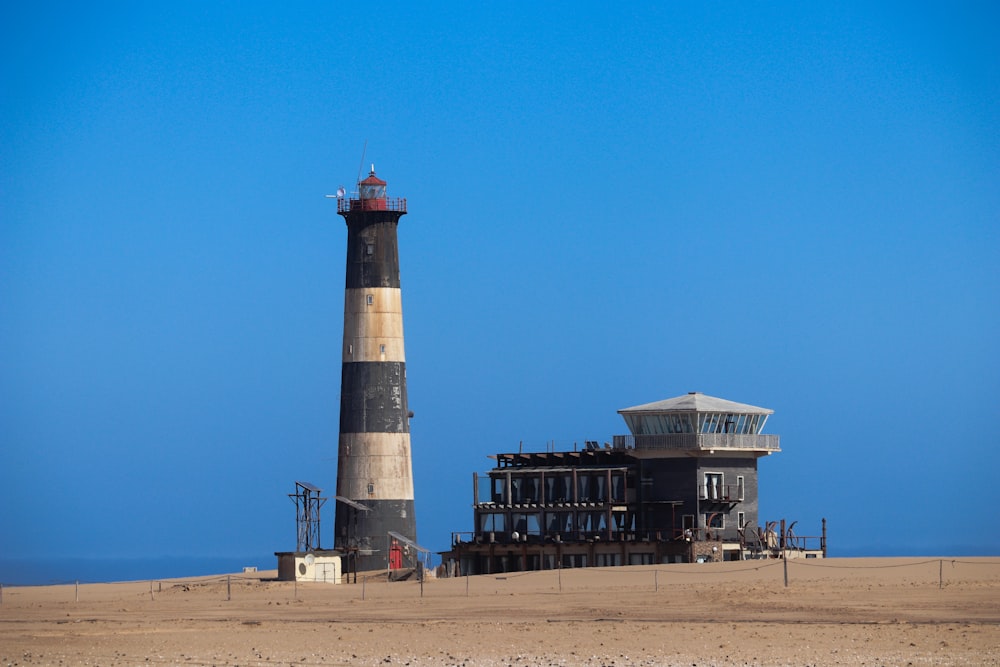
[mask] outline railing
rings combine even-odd
[[[723,533],[722,529],[702,527],[684,530],[679,528],[671,530],[651,531],[617,530],[613,529],[609,532],[607,528],[599,530],[585,530],[573,529],[562,531],[547,530],[540,532],[519,533],[515,540],[513,530],[492,530],[452,532],[452,548],[464,544],[489,544],[506,545],[527,543],[527,544],[594,541],[631,542],[666,542],[678,540],[696,541],[720,541]]]
[[[625,500],[617,499],[609,499],[602,497],[581,497],[576,500],[559,499],[542,501],[538,500],[522,500],[509,503],[502,497],[495,500],[487,500],[478,502],[473,505],[482,510],[489,510],[494,509],[498,510],[511,509],[517,510],[540,509],[546,509],[552,511],[559,509],[605,509],[609,506],[620,506],[625,504]]]
[[[825,543],[825,538],[822,536],[799,536],[790,534],[786,536],[786,549],[790,550],[807,551],[818,551],[823,550]]]
[[[695,527],[686,529],[676,528],[672,530],[652,531],[617,530],[613,529],[589,530],[572,529],[564,531],[519,532],[514,539],[515,531],[509,530],[452,532],[452,547],[469,543],[505,545],[525,543],[529,544],[590,541],[663,542],[682,540],[692,542],[723,541],[724,530],[720,528],[704,527]],[[740,531],[739,542],[743,549],[775,555],[782,552],[782,539],[775,530],[757,531],[748,528]],[[790,533],[785,536],[784,549],[790,551],[820,551],[825,548],[825,536],[798,536]]]
[[[826,520],[822,519],[822,534],[818,536],[795,535],[793,529],[797,522],[794,522],[786,529],[782,520],[780,528],[777,521],[768,522],[765,526],[755,528],[748,526],[740,533],[741,547],[750,553],[749,558],[778,557],[787,552],[791,557],[795,557],[795,553],[806,553],[808,558],[810,553],[820,552],[826,557]]]
[[[740,486],[727,484],[723,485],[716,484],[714,485],[710,484],[708,485],[699,485],[699,497],[701,500],[720,501],[741,501],[744,499],[742,490]]]
[[[476,537],[476,533],[471,531],[461,531],[459,532],[452,532],[452,539],[451,543],[453,547],[463,543],[470,543],[474,541]]]
[[[772,434],[759,434],[755,435],[716,433],[714,434],[701,434],[617,435],[613,436],[613,445],[615,449],[670,450],[723,450],[730,449],[772,451],[780,451],[780,436]]]
[[[358,199],[338,198],[338,214],[343,213],[359,211],[392,211],[406,213],[407,209],[406,204],[406,198],[390,198]]]

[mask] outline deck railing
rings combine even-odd
[[[721,501],[742,501],[744,498],[744,490],[739,484],[709,484],[698,486],[700,500]]]
[[[406,198],[373,198],[375,199],[338,198],[338,213],[343,213],[357,211],[392,211],[406,213],[407,209],[406,204]]]
[[[700,434],[615,435],[613,439],[613,448],[619,449],[662,450],[723,450],[730,449],[769,451],[780,452],[780,436],[773,434],[759,434],[755,435],[720,433]]]

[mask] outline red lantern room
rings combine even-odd
[[[338,213],[343,213],[349,211],[391,211],[406,212],[406,198],[387,198],[386,193],[387,182],[378,178],[375,174],[374,165],[372,165],[371,170],[367,178],[358,183],[358,199],[341,199],[338,203]]]

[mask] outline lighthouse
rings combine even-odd
[[[356,569],[366,570],[386,568],[391,545],[390,531],[416,542],[413,483],[406,376],[397,231],[399,220],[406,212],[406,198],[387,198],[385,181],[377,178],[373,164],[369,176],[358,183],[357,198],[338,198],[338,214],[345,218],[347,229],[346,274],[337,481],[337,497],[351,502],[337,502],[335,520],[335,548],[356,557]]]

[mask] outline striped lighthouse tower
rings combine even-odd
[[[338,213],[344,217],[348,228],[337,485],[337,495],[354,503],[338,502],[335,519],[335,547],[356,555],[355,570],[385,569],[389,558],[391,530],[416,542],[413,483],[406,378],[397,233],[399,218],[406,213],[406,199],[386,197],[386,182],[375,176],[374,164],[368,177],[358,183],[358,198],[339,198]],[[359,510],[357,503],[371,509]]]

